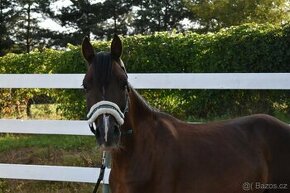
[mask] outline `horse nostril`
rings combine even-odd
[[[120,135],[120,131],[118,126],[114,126],[114,134],[115,136],[119,136]]]

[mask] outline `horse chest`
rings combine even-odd
[[[132,175],[134,174],[122,173],[118,173],[120,174],[115,173],[115,174],[111,172],[110,181],[110,185],[112,192],[113,193],[141,193],[150,192],[147,187],[149,182],[149,180],[145,179],[142,177],[142,173],[136,173],[134,178]]]
[[[154,163],[153,165],[150,164],[140,163],[130,167],[114,170],[112,168],[110,179],[110,185],[113,193],[148,193],[148,192],[152,193],[163,192],[168,189],[169,190],[165,192],[171,193],[170,192],[172,188],[170,184],[173,184],[173,182],[169,171],[171,171],[170,168],[156,168]]]
[[[173,190],[171,187],[169,182],[165,183],[164,183],[162,179],[159,179],[159,181],[154,180],[156,179],[150,179],[152,180],[140,181],[132,180],[116,181],[111,183],[110,185],[112,192],[113,193],[149,193],[147,192],[154,193],[165,192],[169,193]],[[138,175],[137,177],[134,178],[138,178]]]

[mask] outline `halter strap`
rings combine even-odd
[[[89,112],[87,115],[89,125],[92,125],[94,121],[95,121],[97,117],[103,114],[108,114],[113,115],[119,125],[123,125],[124,123],[124,118],[125,118],[124,114],[120,109],[117,104],[114,103],[109,101],[100,101],[91,107]]]

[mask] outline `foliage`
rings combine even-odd
[[[187,8],[191,10],[195,14],[196,14],[199,22],[203,27],[205,31],[210,31],[217,30],[224,27],[228,27],[236,25],[240,25],[248,22],[265,23],[280,24],[286,21],[289,21],[289,0],[252,0],[248,1],[242,0],[202,0],[204,1],[196,0],[183,0]]]
[[[136,17],[133,22],[134,29],[134,33],[139,33],[143,34],[146,33],[150,33],[160,31],[170,31],[174,29],[181,29],[182,27],[180,21],[193,15],[186,8],[183,4],[181,0],[177,0],[165,1],[154,0],[150,1],[142,0],[143,1],[138,1],[134,4],[139,7],[136,13]]]
[[[22,53],[29,52],[36,49],[41,50],[45,48],[65,48],[68,43],[76,45],[80,44],[83,37],[86,36],[99,39],[110,39],[114,33],[125,35],[140,34],[152,34],[158,31],[183,31],[189,29],[202,32],[216,31],[224,27],[243,24],[248,22],[280,24],[289,21],[289,0],[253,0],[249,1],[241,0],[165,0],[161,1],[155,0],[146,1],[126,0],[105,0],[101,1],[89,0],[68,0],[70,1],[56,0],[47,1],[39,0],[0,0],[0,56],[10,52],[17,53]],[[46,20],[49,22],[54,21],[62,27],[62,31],[56,31],[51,29],[52,25],[46,29],[40,25]],[[64,2],[64,6],[60,5]]]
[[[290,72],[290,25],[281,26],[249,24],[223,29],[216,33],[201,34],[191,33],[170,33],[166,32],[143,36],[139,35],[123,37],[124,47],[123,59],[128,71],[132,73],[151,72],[165,73],[170,72],[187,73],[192,72],[196,73],[239,72]],[[171,113],[182,118],[204,118],[219,117],[227,115],[237,116],[254,113],[265,113],[276,114],[279,106],[279,112],[290,113],[289,91],[247,90],[141,90],[142,94],[151,105]],[[83,60],[78,46],[69,46],[70,51],[57,51],[48,49],[43,52],[34,52],[30,54],[8,55],[0,59],[0,73],[85,73],[86,65]],[[57,90],[49,92],[59,106],[66,117],[76,119],[85,118],[85,101],[81,90]],[[94,45],[97,51],[109,49],[109,41],[95,41]],[[38,90],[28,91],[17,91],[18,99],[28,98],[32,95],[37,94]],[[5,101],[6,97],[5,92],[0,97]]]

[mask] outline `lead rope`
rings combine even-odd
[[[103,151],[102,160],[102,164],[100,170],[99,176],[96,184],[95,185],[93,192],[93,193],[97,193],[97,191],[102,180],[103,180],[105,172],[106,165],[105,160],[106,162],[106,153],[107,152]],[[126,104],[123,114],[123,116],[128,112],[129,108],[129,97],[127,94],[126,99]],[[93,126],[93,123],[90,123],[89,126],[92,132],[92,133],[97,134],[94,132],[96,132]],[[103,95],[102,97],[104,101],[105,99],[105,91],[104,86],[102,90],[103,91]],[[132,134],[132,130],[129,130],[129,133],[127,130],[127,133]],[[88,118],[94,115],[92,113],[92,115],[88,117]]]
[[[100,170],[99,176],[96,184],[95,185],[93,192],[93,193],[97,193],[98,188],[100,184],[104,177],[106,165],[105,167],[106,152],[104,151],[103,151],[102,158],[102,164]],[[106,88],[102,87],[102,99],[105,100],[105,89]],[[93,133],[95,134],[94,131]]]
[[[102,164],[100,170],[99,176],[96,184],[95,185],[93,192],[93,193],[97,193],[98,188],[100,184],[104,177],[106,165],[105,167],[106,152],[104,151],[103,151],[102,160]]]

